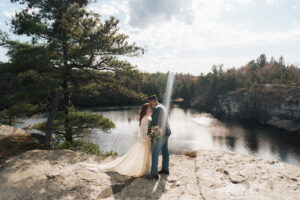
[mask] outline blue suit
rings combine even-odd
[[[152,113],[152,120],[150,125],[149,126],[149,131],[147,132],[150,132],[152,126],[158,126],[163,127],[163,120],[165,116],[166,118],[165,123],[166,121],[165,127],[163,131],[164,133],[162,137],[156,142],[152,143],[152,159],[151,174],[153,175],[157,175],[158,173],[158,160],[160,151],[162,151],[162,169],[165,170],[169,170],[169,158],[168,143],[168,139],[171,134],[170,125],[169,127],[167,116],[168,114],[166,108],[161,104],[157,104],[155,108],[153,108]]]

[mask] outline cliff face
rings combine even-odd
[[[235,199],[244,200],[274,200],[279,199],[292,200],[299,199],[300,193],[300,168],[276,161],[267,161],[249,156],[214,150],[204,150],[196,152],[196,157],[190,157],[183,155],[171,155],[170,160],[170,176],[162,175],[159,180],[148,180],[142,177],[136,178],[124,176],[112,172],[106,173],[95,170],[90,170],[83,166],[76,164],[80,162],[95,163],[107,162],[100,157],[79,152],[75,152],[68,150],[55,150],[51,151],[41,150],[32,150],[8,159],[0,168],[0,200],[23,199],[125,199],[131,200],[152,199],[176,199],[221,200]],[[110,160],[114,158],[106,158]]]
[[[228,115],[240,118],[250,119],[254,119],[262,123],[271,125],[291,131],[296,132],[300,132],[300,88],[286,88],[281,86],[263,85],[256,85],[249,89],[241,89],[222,95],[218,97],[218,106],[213,111],[224,113]]]

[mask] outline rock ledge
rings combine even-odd
[[[158,181],[141,178],[135,178],[118,175],[117,173],[104,173],[91,171],[77,164],[79,162],[97,163],[104,162],[113,158],[103,158],[79,152],[75,152],[67,150],[54,150],[50,151],[42,150],[32,150],[11,158],[0,166],[0,200],[20,199],[24,200],[29,199],[131,199],[194,199],[217,200],[239,199],[272,200],[280,199],[291,200],[299,199],[300,195],[300,168],[280,162],[274,161],[267,161],[249,156],[215,150],[202,150],[197,152],[197,156],[193,158],[183,155],[172,155],[170,159],[170,176],[162,175]]]

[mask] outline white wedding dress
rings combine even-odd
[[[86,167],[91,170],[95,171],[108,172],[116,172],[123,175],[137,177],[141,176],[150,171],[151,163],[151,140],[149,136],[147,136],[148,128],[151,118],[146,116],[141,120],[141,124],[138,135],[138,140],[128,152],[124,155],[108,163],[101,164],[97,164],[79,163],[78,164]]]

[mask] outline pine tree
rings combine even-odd
[[[257,62],[260,67],[264,67],[267,63],[267,59],[265,54],[261,54],[257,59]]]
[[[270,63],[273,64],[276,62],[276,61],[273,56],[272,56],[270,60]]]
[[[2,34],[2,44],[13,51],[25,45],[29,45],[30,50],[23,52],[23,59],[16,58],[16,63],[28,58],[27,68],[37,60],[36,69],[40,72],[46,74],[50,73],[54,75],[57,85],[52,91],[54,91],[52,105],[53,110],[51,111],[48,120],[49,122],[48,127],[50,130],[46,130],[49,136],[57,107],[60,95],[63,100],[64,122],[64,134],[67,141],[72,141],[72,115],[70,109],[72,107],[71,96],[80,88],[79,81],[79,77],[74,75],[86,73],[93,79],[97,79],[93,76],[93,71],[108,71],[116,73],[120,71],[129,71],[134,68],[128,62],[118,60],[119,56],[138,56],[143,54],[143,49],[134,44],[129,44],[127,35],[120,33],[118,26],[119,21],[113,17],[106,20],[101,20],[100,15],[86,9],[87,5],[93,1],[87,0],[17,0],[11,0],[11,2],[18,3],[25,5],[24,9],[17,13],[11,22],[11,27],[14,33],[18,35],[25,35],[31,38],[31,42],[23,43],[9,40]],[[33,51],[34,49],[36,53],[29,53]]]
[[[284,67],[285,67],[285,64],[283,56],[280,56],[279,61],[279,66]]]

